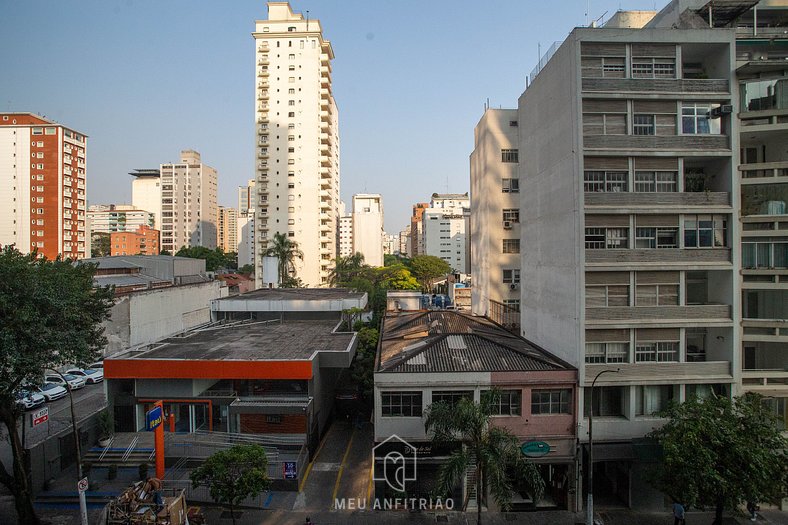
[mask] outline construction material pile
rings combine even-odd
[[[187,508],[183,490],[165,489],[161,480],[156,478],[150,478],[145,481],[136,482],[132,487],[125,490],[113,501],[109,503],[107,511],[107,525],[184,525],[188,523],[187,516]]]

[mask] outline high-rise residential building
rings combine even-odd
[[[365,263],[374,267],[380,267],[384,265],[383,254],[383,237],[385,233],[383,227],[384,222],[382,196],[378,194],[353,194],[352,213],[353,223],[352,227],[353,253],[361,253],[364,257]]]
[[[518,103],[521,253],[521,328],[524,335],[541,346],[555,349],[561,358],[580,369],[579,440],[588,441],[588,413],[594,413],[595,478],[598,486],[627,487],[610,494],[631,507],[662,507],[664,498],[645,482],[646,464],[633,451],[632,442],[662,423],[657,413],[670,402],[714,393],[731,394],[740,379],[740,295],[738,291],[740,270],[737,176],[739,102],[732,72],[737,69],[733,30],[709,29],[697,22],[696,29],[577,28],[539,63]],[[749,133],[766,139],[757,125]],[[768,225],[780,222],[777,217],[764,220]],[[590,387],[598,376],[592,399]]]
[[[155,222],[155,218],[153,213],[146,210],[138,209],[131,205],[121,205],[110,204],[108,205],[93,205],[89,206],[87,213],[91,226],[90,231],[108,233],[128,231],[135,231],[141,226],[146,226],[153,229]]]
[[[154,221],[151,226],[156,229],[161,229],[162,194],[161,187],[161,174],[159,169],[135,169],[128,174],[135,178],[132,181],[132,207],[136,209],[148,211],[153,214]]]
[[[130,228],[110,233],[110,256],[123,255],[159,255],[159,248],[160,232],[145,225],[141,225],[134,229]]]
[[[425,254],[424,250],[423,229],[422,217],[425,209],[429,208],[430,204],[428,203],[415,203],[412,208],[412,214],[410,222],[410,242],[411,242],[409,254],[412,257]]]
[[[470,273],[469,258],[469,245],[466,238],[470,213],[470,202],[468,193],[460,194],[440,194],[434,193],[432,197],[429,208],[425,209],[422,216],[422,230],[424,250],[424,254],[439,257],[448,263],[454,272],[465,273]]]
[[[234,208],[230,208],[218,206],[218,236],[217,245],[225,252],[238,252],[238,211]]]
[[[332,91],[331,64],[334,54],[330,42],[324,39],[320,22],[293,12],[288,2],[268,2],[268,19],[256,21],[254,36],[256,50],[255,83],[256,113],[256,191],[259,197],[255,224],[258,246],[256,256],[256,285],[266,282],[276,282],[275,276],[264,276],[263,254],[278,233],[297,243],[304,257],[295,260],[296,276],[309,286],[326,286],[337,251],[340,188],[338,114]]]
[[[518,118],[516,109],[491,109],[487,108],[474,131],[474,149],[470,158],[471,204],[470,225],[472,292],[472,312],[477,315],[487,316],[501,324],[508,325],[515,320],[519,325],[520,289],[520,202],[518,168]]]
[[[65,258],[79,259],[90,256],[86,246],[88,234],[86,228],[86,157],[87,137],[82,133],[32,113],[0,113],[0,245],[13,245],[24,254],[33,251],[51,259],[61,255]]]
[[[238,267],[240,268],[246,265],[254,265],[255,234],[254,227],[255,215],[252,213],[248,213],[238,217],[237,222],[238,258],[237,256]]]
[[[249,213],[254,213],[256,195],[255,195],[254,191],[256,183],[255,179],[250,179],[246,186],[238,186],[238,216],[240,217]]]
[[[383,237],[383,251],[384,255],[393,255],[399,253],[399,247],[400,243],[399,238],[399,233],[395,234],[388,234],[384,232]]]
[[[200,154],[193,150],[182,150],[180,162],[160,164],[161,240],[161,248],[175,254],[182,247],[202,246],[212,249],[217,247],[217,228],[218,216],[217,193],[217,173],[215,169],[202,163]],[[134,173],[137,178],[135,183],[141,179]]]
[[[399,234],[399,253],[403,256],[410,257],[410,225],[407,225]]]
[[[354,255],[353,238],[353,218],[352,214],[346,215],[344,214],[339,217],[339,255],[343,257]]]

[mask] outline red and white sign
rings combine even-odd
[[[88,488],[89,485],[88,478],[86,477],[78,481],[78,491],[81,492],[85,492]]]
[[[34,427],[47,421],[48,421],[48,407],[44,407],[35,411],[31,414],[32,422],[32,426]]]

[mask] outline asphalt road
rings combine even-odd
[[[56,435],[66,429],[71,428],[71,416],[69,396],[67,395],[63,398],[41,405],[49,407],[49,420],[35,427],[31,427],[31,414],[42,407],[26,411],[24,419],[25,429],[25,440],[28,447],[32,447],[41,442],[51,435]],[[106,406],[106,400],[103,383],[88,385],[81,389],[72,391],[76,416],[78,422]]]

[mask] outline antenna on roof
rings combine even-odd
[[[306,10],[306,30],[309,31],[309,10]]]

